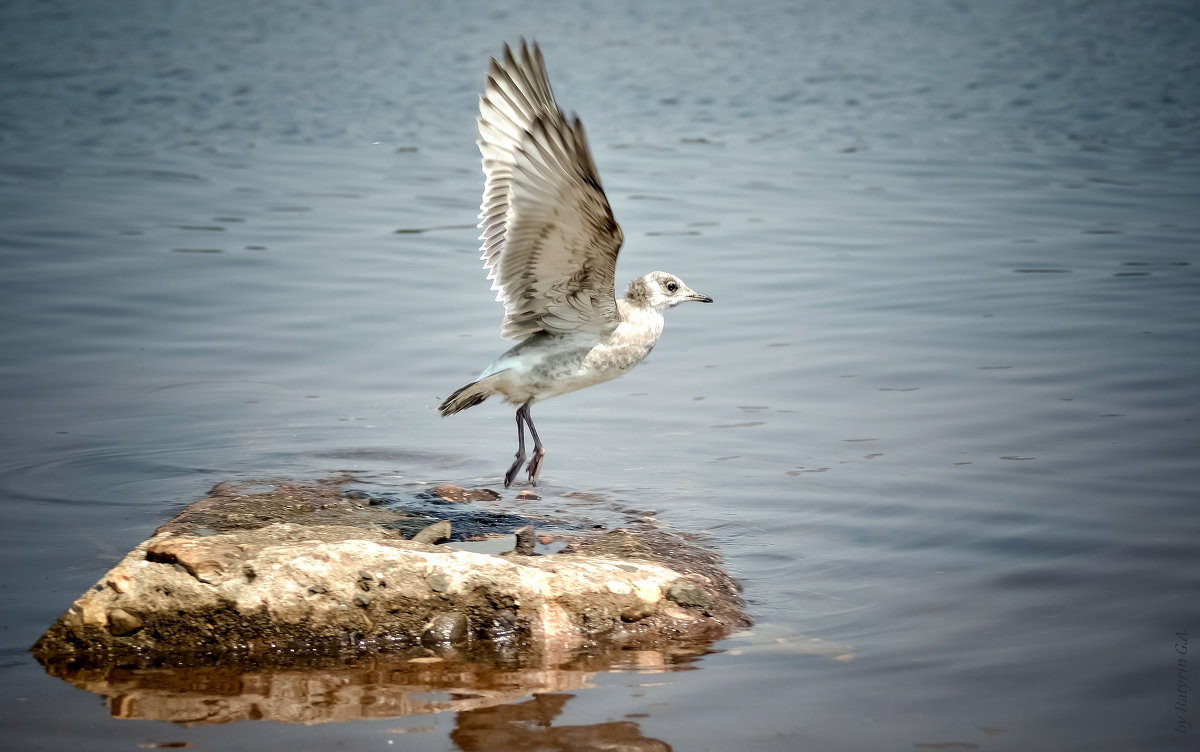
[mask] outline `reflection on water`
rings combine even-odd
[[[587,725],[555,726],[554,722],[574,694],[538,694],[528,701],[497,707],[480,708],[459,713],[449,739],[463,752],[525,752],[535,750],[592,750],[617,749],[632,752],[670,752],[671,746],[660,740],[644,737],[637,723],[630,721],[616,721]]]
[[[503,711],[482,715],[484,709],[513,702],[528,695],[590,688],[596,672],[616,670],[659,673],[689,669],[704,648],[661,650],[590,649],[560,660],[523,653],[485,660],[478,651],[468,656],[452,650],[398,654],[381,653],[358,659],[292,660],[286,668],[223,665],[182,667],[113,665],[104,667],[57,662],[46,666],[49,673],[104,698],[113,718],[166,721],[187,726],[221,724],[255,720],[310,724],[398,718],[451,711],[475,715],[473,721],[459,720],[459,728],[469,729],[477,740],[485,718],[498,726],[517,721],[522,712],[510,716]],[[475,746],[470,749],[501,749]],[[564,703],[570,695],[559,695]]]

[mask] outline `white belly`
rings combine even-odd
[[[653,345],[629,344],[614,344],[572,341],[561,338],[546,338],[521,344],[506,353],[484,372],[484,377],[491,376],[490,386],[509,401],[518,404],[546,399],[614,379],[631,370],[647,355]]]

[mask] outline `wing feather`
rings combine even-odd
[[[501,333],[504,338],[524,339],[537,333],[564,334],[580,331],[608,332],[619,323],[613,282],[616,260],[623,238],[604,193],[579,118],[568,121],[555,102],[538,45],[521,43],[517,55],[506,45],[503,64],[493,59],[478,115],[479,142],[485,179],[480,215],[482,261],[505,312]]]

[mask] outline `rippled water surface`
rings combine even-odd
[[[381,747],[416,749],[593,749],[618,738],[638,749],[1195,749],[1200,715],[1178,692],[1200,682],[1200,451],[1200,15],[1194,2],[929,2],[486,5],[122,2],[115,5],[9,2],[0,9],[0,312],[2,666],[0,710],[5,736],[23,749],[130,749],[141,743],[189,742],[195,749]],[[511,703],[509,716],[440,715],[306,727],[248,723],[206,728],[114,720],[96,697],[45,675],[26,649],[72,600],[155,527],[222,479],[318,478],[350,468],[372,479],[497,484],[514,448],[512,410],[493,402],[443,421],[433,408],[506,347],[475,248],[480,177],[472,118],[488,55],[523,34],[541,41],[560,102],[582,116],[625,239],[617,284],[655,268],[673,271],[717,303],[674,309],[653,357],[624,379],[535,406],[547,448],[543,495],[581,494],[653,511],[672,530],[704,533],[742,582],[756,625],[678,673],[626,669],[589,675],[579,690]],[[552,736],[487,734],[544,718]]]

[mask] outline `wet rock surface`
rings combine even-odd
[[[484,666],[517,655],[522,665],[554,669],[581,651],[651,651],[658,655],[694,652],[748,623],[741,610],[736,583],[721,570],[717,556],[686,537],[642,525],[640,529],[597,529],[585,520],[495,511],[481,505],[503,506],[487,488],[382,495],[343,491],[344,478],[316,484],[219,484],[207,498],[188,507],[132,551],[58,619],[34,646],[34,654],[51,672],[74,681],[109,681],[111,667],[191,669],[241,666],[243,670],[306,665],[314,660],[348,660],[376,654],[400,662],[431,660]],[[470,541],[516,533],[517,550],[496,555],[460,549]],[[551,540],[559,550],[551,553],[540,540]]]

